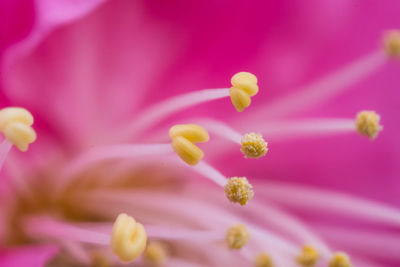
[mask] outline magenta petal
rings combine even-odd
[[[24,247],[21,247],[13,249],[4,249],[0,250],[0,266],[5,267],[18,267],[22,266],[37,267],[42,267],[58,252],[58,248],[54,246],[28,246]]]

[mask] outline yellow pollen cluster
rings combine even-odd
[[[36,140],[36,133],[31,126],[34,120],[30,112],[25,109],[16,107],[8,107],[0,110],[0,130],[4,135],[7,140],[18,148],[22,151],[27,151],[29,144]]]
[[[246,205],[249,200],[251,200],[254,195],[254,193],[252,189],[253,187],[252,186],[245,177],[231,177],[233,178],[228,179],[227,183],[224,188],[225,189],[225,193],[227,197],[231,202],[238,203],[241,205]]]
[[[172,141],[171,145],[174,150],[180,158],[190,165],[195,165],[205,156],[202,150],[193,143],[206,142],[210,139],[209,138],[208,132],[200,126],[193,124],[185,124],[181,125],[176,125],[170,128],[169,134]]]
[[[227,232],[226,235],[226,241],[230,249],[240,249],[244,246],[245,246],[248,241],[250,237],[250,235],[245,225],[241,224],[237,224],[235,225],[230,227]]]
[[[126,214],[122,213],[117,218],[114,224],[112,231],[111,241],[110,245],[113,252],[115,254],[124,262],[128,262],[133,260],[139,256],[144,250],[146,246],[147,240],[147,235],[145,230],[142,224],[136,222],[134,218],[131,217]]]
[[[256,258],[254,264],[255,267],[273,267],[273,263],[271,258],[268,254],[264,253],[260,253]]]
[[[329,261],[328,266],[331,267],[351,267],[352,265],[350,261],[350,259],[348,255],[342,252],[338,252],[333,255],[333,256]]]
[[[268,151],[267,144],[264,140],[261,134],[252,133],[248,133],[243,136],[241,142],[241,150],[243,154],[244,154],[246,158],[259,158],[265,155]]]
[[[400,31],[398,30],[391,30],[386,33],[384,39],[384,45],[385,51],[389,57],[399,57],[400,55]]]
[[[143,258],[149,263],[154,266],[159,266],[163,264],[167,258],[167,251],[165,247],[162,243],[155,241],[151,241],[147,246],[145,252],[144,250]]]
[[[318,252],[312,247],[307,245],[302,248],[302,252],[297,256],[296,260],[298,264],[302,266],[307,267],[315,266],[318,260]]]
[[[370,138],[370,139],[374,139],[382,129],[383,128],[380,124],[379,126],[380,117],[376,112],[372,111],[362,111],[357,114],[355,123],[357,131],[361,134],[366,136]]]
[[[259,89],[257,83],[257,77],[249,72],[239,72],[232,77],[231,80],[232,87],[230,88],[229,92],[232,104],[233,104],[237,111],[241,112],[247,107],[251,104],[251,97],[257,94]]]

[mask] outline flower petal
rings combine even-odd
[[[34,267],[42,267],[58,252],[58,248],[54,246],[25,246],[27,247],[22,247],[10,249],[4,249],[0,250],[0,266],[5,267],[27,266]]]

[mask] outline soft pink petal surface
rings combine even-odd
[[[5,267],[21,267],[19,266],[41,267],[45,265],[58,251],[57,247],[51,246],[25,246],[27,247],[22,247],[10,249],[0,249],[0,266]]]

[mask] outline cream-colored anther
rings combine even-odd
[[[147,240],[147,235],[145,230],[142,224],[136,222],[134,218],[122,213],[117,218],[114,224],[112,231],[111,241],[110,245],[113,252],[115,254],[124,262],[128,262],[133,260],[139,256],[144,250],[146,246]]]
[[[400,57],[400,31],[398,30],[392,30],[387,32],[386,31],[384,38],[383,43],[384,41],[384,49],[388,56],[393,57]]]
[[[232,87],[230,88],[229,92],[232,103],[235,107],[237,111],[241,112],[247,107],[251,104],[251,97],[257,94],[259,89],[257,83],[257,77],[249,72],[239,72],[232,77],[231,80]]]
[[[268,254],[264,253],[260,253],[256,258],[254,264],[255,267],[273,267],[273,262],[271,258]]]
[[[245,225],[241,224],[237,224],[232,226],[227,230],[226,237],[226,241],[230,249],[240,249],[244,246],[245,246],[248,241],[250,237],[250,235]]]
[[[241,151],[245,156],[247,158],[259,158],[265,155],[268,151],[267,144],[263,138],[261,134],[252,133],[248,133],[243,136],[241,142]]]
[[[0,110],[0,130],[4,135],[6,139],[22,151],[27,151],[29,144],[36,140],[36,133],[31,126],[34,120],[30,112],[23,108],[15,107],[8,107]]]
[[[225,193],[227,197],[231,202],[238,203],[241,205],[246,205],[249,200],[251,200],[254,195],[254,193],[252,189],[253,187],[248,181],[246,177],[233,177],[229,179],[228,179],[226,184],[224,188],[225,189]]]
[[[312,247],[312,246],[307,245],[303,247],[301,253],[297,256],[296,260],[299,265],[306,267],[311,267],[316,265],[319,256],[317,250]]]
[[[209,140],[209,136],[207,131],[199,125],[191,124],[184,124],[182,125],[176,125],[170,128],[169,133],[170,137],[172,140],[171,146],[180,158],[190,165],[196,165],[204,156],[204,152],[193,143],[207,142]]]
[[[329,261],[328,264],[329,267],[351,267],[352,265],[350,259],[350,258],[346,253],[342,252],[336,252]]]
[[[159,266],[163,264],[166,260],[168,256],[167,250],[164,244],[161,243],[156,241],[152,241],[151,243],[150,241],[146,248],[143,255],[144,260],[149,263],[153,266]]]
[[[380,116],[374,111],[362,111],[357,114],[355,123],[357,131],[361,134],[366,136],[370,138],[370,139],[374,139],[383,128],[379,123],[380,120]]]

